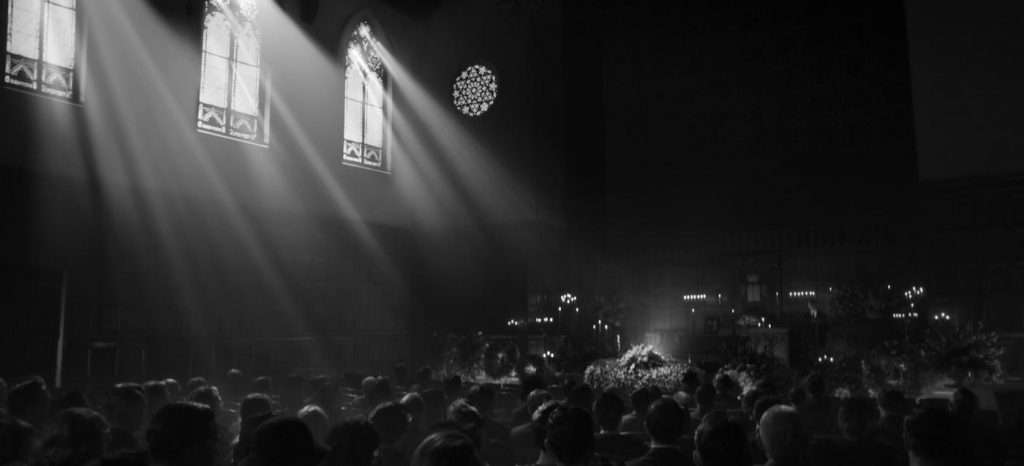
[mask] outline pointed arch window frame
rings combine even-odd
[[[392,88],[393,82],[383,62],[383,57],[367,60],[365,56],[366,51],[371,50],[374,41],[378,47],[389,48],[389,42],[378,21],[368,12],[363,12],[354,16],[343,30],[339,46],[340,62],[343,66],[343,75],[342,98],[344,102],[342,116],[342,165],[360,168],[384,174],[391,174],[393,170],[393,137],[391,125],[391,118],[393,109]],[[375,110],[373,105],[367,102],[368,93],[364,81],[360,87],[361,93],[358,100],[349,94],[350,89],[354,90],[350,81],[350,67],[361,67],[361,72],[372,71],[381,81],[379,110],[381,115],[380,147],[367,144],[367,125],[365,117],[369,110]],[[379,150],[379,165],[375,163],[365,155],[374,149]],[[351,55],[350,48],[354,43],[357,49],[361,52],[358,61]],[[357,125],[361,132],[360,140],[349,139]],[[369,32],[369,38],[361,36],[360,31],[365,26]],[[352,124],[358,107],[359,124]]]
[[[85,43],[84,22],[80,11],[82,4],[81,0],[7,0],[3,13],[3,20],[5,36],[4,53],[4,87],[11,90],[19,91],[76,105],[83,104],[84,69],[86,50]],[[64,43],[52,43],[49,36],[57,25],[51,22],[51,8],[57,8],[71,11],[73,32],[70,36],[71,44]],[[28,30],[16,27],[14,21],[16,4],[36,4],[37,23]],[[16,34],[28,32],[32,35],[34,58],[23,53],[19,54],[12,50]],[[72,54],[70,63],[60,64],[47,60],[54,46],[66,48],[64,52]],[[66,84],[62,88],[52,85],[59,80]],[[22,14],[26,13],[22,7]]]
[[[196,127],[198,132],[258,146],[268,148],[270,115],[269,99],[270,77],[264,67],[262,35],[257,21],[256,0],[251,0],[252,12],[244,12],[239,0],[203,0],[200,79],[197,102]],[[204,93],[208,78],[207,71],[212,59],[220,62],[228,80],[223,83],[223,105],[204,101]],[[252,105],[256,115],[239,110],[237,86],[239,79],[239,69],[255,68],[255,74],[250,71],[249,76],[257,81],[255,101]],[[227,55],[214,53],[210,48],[210,22],[216,19],[217,14],[227,22],[228,29]],[[250,33],[255,43],[256,52],[249,57],[251,64],[241,61],[239,52],[241,47],[239,37],[244,32]]]

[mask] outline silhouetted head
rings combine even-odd
[[[331,465],[357,466],[369,466],[373,464],[375,452],[380,445],[380,439],[376,431],[368,421],[359,419],[347,421],[332,428],[328,436],[328,441],[331,451]]]
[[[151,421],[145,437],[149,444],[151,455],[156,463],[177,465],[210,466],[214,462],[218,437],[214,411],[207,405],[191,402],[175,402],[166,405],[158,411]]]
[[[588,412],[576,406],[559,405],[549,414],[546,436],[546,442],[548,449],[562,465],[583,465],[592,457],[594,450],[594,424]]]
[[[719,416],[712,414],[705,416],[697,428],[694,435],[694,444],[695,448],[693,458],[696,466],[749,466],[751,461],[748,449],[747,437],[742,426],[736,422],[730,421],[723,415]]]
[[[405,409],[399,404],[392,402],[385,402],[376,406],[370,413],[369,420],[378,434],[383,445],[391,445],[395,443],[408,431],[409,421],[409,416]]]
[[[651,404],[645,422],[646,429],[653,441],[662,444],[675,444],[688,430],[689,415],[673,400],[668,398],[660,398]]]
[[[609,391],[601,394],[598,398],[594,405],[594,411],[597,423],[601,430],[609,432],[614,432],[618,431],[618,427],[625,412],[625,405],[622,399],[613,393]]]
[[[471,439],[464,434],[456,430],[442,430],[426,437],[415,450],[410,461],[410,466],[485,466],[477,455],[475,446]]]
[[[954,445],[957,440],[954,436],[954,420],[949,413],[937,410],[919,410],[905,417],[904,424],[904,445],[911,458],[917,458],[932,461],[939,461],[949,457],[954,453]]]
[[[794,408],[783,405],[777,405],[770,408],[764,413],[759,422],[759,436],[768,458],[777,461],[793,461],[801,455],[808,440],[798,414]]]

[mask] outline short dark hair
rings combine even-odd
[[[475,446],[471,439],[464,434],[456,430],[441,430],[426,437],[414,451],[409,466],[448,466],[452,465],[469,466],[480,466],[485,465],[477,455]]]
[[[594,424],[588,412],[576,406],[560,405],[555,407],[548,418],[547,433],[546,440],[552,454],[563,464],[572,465],[585,463],[592,455],[594,451]]]
[[[792,406],[799,406],[803,405],[806,401],[807,397],[807,391],[803,388],[799,387],[795,387],[789,391],[789,401]]]
[[[250,457],[256,456],[268,460],[271,464],[295,466],[312,466],[318,464],[326,452],[319,447],[306,423],[296,417],[288,416],[278,416],[263,422],[254,432],[251,440]]]
[[[617,431],[623,415],[625,414],[625,405],[622,399],[608,390],[600,395],[594,405],[594,412],[599,427],[604,430],[612,432]]]
[[[772,407],[777,405],[781,405],[782,403],[781,399],[775,396],[761,396],[754,405],[753,412],[753,417],[752,419],[755,424],[759,423],[761,418],[766,411]]]
[[[592,409],[593,397],[593,391],[589,384],[581,383],[574,386],[569,392],[567,398],[567,402],[572,405],[588,411]]]
[[[17,462],[29,464],[29,457],[32,452],[32,440],[35,430],[33,426],[15,417],[0,410],[0,439],[5,439],[4,448],[0,449],[0,464],[9,464]]]
[[[195,389],[188,395],[187,400],[188,401],[204,404],[213,409],[215,413],[220,412],[223,402],[218,390],[215,386],[207,385]]]
[[[407,411],[399,404],[392,402],[385,402],[377,405],[369,414],[369,420],[378,434],[382,443],[386,445],[390,445],[396,442],[407,432],[409,419]]]
[[[955,414],[965,415],[969,415],[976,411],[979,403],[976,395],[969,389],[965,387],[959,387],[954,391],[949,403],[950,411]]]
[[[732,378],[728,375],[724,373],[720,373],[715,376],[713,383],[715,390],[720,393],[730,392],[734,387],[735,384]]]
[[[104,451],[105,438],[108,431],[108,425],[100,414],[90,409],[84,408],[70,408],[60,412],[50,421],[49,434],[43,442],[42,447],[45,456],[56,464],[85,464],[90,461],[98,459],[103,455]]]
[[[273,411],[273,405],[271,400],[266,394],[260,393],[252,393],[245,396],[239,407],[239,416],[240,420],[244,420],[259,414],[270,413]]]
[[[524,401],[526,400],[529,394],[538,389],[546,389],[547,385],[543,377],[538,374],[533,374],[520,378],[520,399]]]
[[[751,464],[750,456],[748,450],[748,440],[743,428],[740,424],[729,420],[724,416],[706,415],[697,428],[694,437],[695,450],[701,458],[703,466],[746,466]]]
[[[827,388],[825,378],[818,374],[813,374],[808,380],[806,386],[806,390],[809,396],[816,398],[824,396]]]
[[[714,387],[710,385],[704,384],[697,388],[694,397],[698,406],[710,406],[714,404],[716,396],[716,391]]]
[[[630,396],[630,401],[634,411],[640,414],[646,414],[646,413],[651,402],[651,395],[649,391],[646,387],[640,387],[632,392]]]
[[[872,400],[858,397],[851,397],[843,400],[840,405],[837,415],[837,422],[842,434],[848,437],[855,438],[860,438],[868,434],[868,431],[872,424],[878,417],[877,407]]]
[[[537,447],[542,450],[546,450],[545,442],[547,435],[548,420],[552,411],[562,403],[554,401],[547,401],[531,414],[530,428],[533,434]]]
[[[259,376],[254,379],[251,383],[251,392],[271,394],[273,385],[271,377],[267,376]]]
[[[190,448],[207,446],[206,443],[212,439],[216,439],[217,432],[215,422],[215,413],[208,405],[192,402],[173,402],[160,409],[153,418],[146,433],[146,439],[150,446],[150,451],[154,460],[159,461],[165,460],[175,462],[185,459],[185,455]]]
[[[107,419],[113,426],[125,429],[130,431],[134,431],[142,427],[145,417],[147,402],[143,386],[133,383],[118,383],[108,393],[107,402],[104,410]]]
[[[332,428],[328,435],[328,441],[333,459],[330,464],[339,464],[357,466],[368,466],[373,463],[374,454],[380,443],[380,438],[376,431],[368,421],[360,419],[346,421]]]
[[[901,412],[905,410],[907,405],[907,401],[906,397],[902,391],[895,389],[884,389],[879,394],[877,400],[878,407],[882,410],[888,412]]]
[[[673,399],[661,398],[651,404],[645,421],[645,425],[649,434],[654,441],[665,444],[675,443],[687,430],[689,417],[683,409]]]
[[[933,410],[918,410],[904,418],[904,443],[908,452],[918,457],[933,461],[947,457],[953,453],[953,445],[955,440],[953,430],[953,419],[947,411]]]
[[[490,386],[485,384],[478,384],[471,387],[467,394],[467,401],[484,414],[488,414],[491,410],[496,396],[494,389]]]
[[[11,415],[21,419],[31,421],[30,419],[25,419],[32,407],[48,403],[50,399],[50,395],[47,389],[45,382],[40,378],[33,378],[18,384],[9,390],[8,394],[7,407]]]

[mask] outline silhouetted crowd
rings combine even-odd
[[[813,377],[804,385],[781,395],[767,381],[744,393],[725,375],[704,384],[696,373],[688,372],[678,393],[662,393],[655,387],[638,389],[625,400],[614,392],[596,393],[587,385],[570,381],[550,388],[540,376],[527,376],[509,390],[492,384],[465,385],[458,376],[435,382],[429,369],[424,369],[412,380],[367,377],[354,387],[325,376],[285,378],[280,389],[266,376],[246,383],[240,370],[228,371],[219,388],[198,377],[182,385],[173,379],[117,384],[99,396],[68,390],[53,397],[42,378],[32,378],[9,388],[0,379],[0,465],[77,466],[371,466],[537,466],[786,465],[996,465],[1007,464],[1007,452],[1024,443],[1021,418],[1011,427],[1000,427],[977,417],[978,399],[967,389],[957,389],[947,407],[925,409],[892,389],[874,398],[830,398],[822,379]]]

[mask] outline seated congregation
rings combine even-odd
[[[516,391],[488,384],[466,385],[456,376],[438,383],[426,368],[404,387],[386,377],[366,377],[360,387],[345,387],[329,377],[287,376],[279,391],[269,377],[258,377],[246,388],[241,371],[231,370],[218,388],[201,378],[190,379],[183,387],[173,379],[116,384],[100,396],[68,391],[52,396],[42,378],[31,378],[8,389],[0,379],[0,465],[97,466],[467,466],[560,465],[629,466],[692,465],[700,466],[807,465],[1005,465],[1005,442],[1024,439],[1019,421],[1009,438],[973,420],[978,401],[969,390],[959,388],[946,409],[921,409],[897,391],[885,391],[875,399],[828,397],[824,382],[817,378],[782,395],[766,382],[740,396],[729,377],[718,376],[713,384],[701,383],[697,374],[688,374],[679,393],[662,393],[655,387],[637,389],[625,399],[614,392],[596,393],[587,385],[570,381],[550,388],[541,377],[525,377]]]

